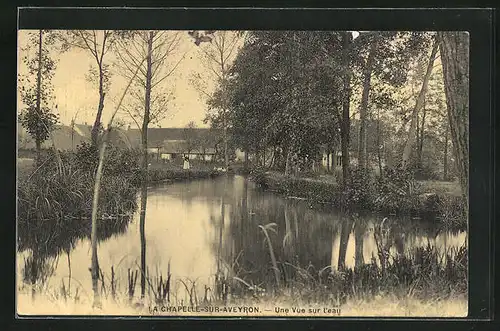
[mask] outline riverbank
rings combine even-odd
[[[373,188],[374,184],[370,183],[365,190],[361,183],[357,189],[349,192],[344,191],[333,175],[319,175],[315,178],[307,177],[286,176],[277,172],[270,171],[266,172],[253,172],[250,177],[255,182],[257,186],[265,190],[278,193],[290,198],[306,200],[313,204],[321,204],[332,205],[338,208],[353,208],[373,212],[378,212],[388,215],[407,215],[414,218],[436,219],[448,229],[467,230],[467,221],[461,213],[463,205],[458,184],[451,182],[423,181],[416,181],[406,187],[394,187],[393,191],[385,192],[377,188]]]
[[[140,299],[138,282],[128,283],[123,279],[114,278],[104,271],[99,284],[102,308],[92,309],[93,294],[91,288],[83,288],[80,282],[74,281],[70,291],[67,277],[61,278],[61,286],[41,286],[33,298],[29,287],[18,283],[18,303],[17,310],[19,314],[64,315],[80,314],[87,315],[122,315],[206,316],[291,316],[313,317],[326,316],[332,317],[353,316],[396,316],[459,317],[467,315],[467,251],[465,247],[455,251],[449,251],[443,260],[434,248],[418,249],[408,256],[393,256],[384,268],[373,262],[351,269],[339,271],[323,268],[316,273],[311,266],[307,268],[293,267],[297,274],[278,286],[272,282],[252,286],[237,276],[220,278],[228,286],[222,287],[209,283],[204,285],[200,278],[195,283],[186,277],[176,278],[156,276],[148,277],[147,288],[144,299]],[[251,311],[240,311],[233,307],[252,307]],[[215,290],[207,293],[207,286]],[[218,293],[224,288],[229,290]]]

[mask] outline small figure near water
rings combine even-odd
[[[183,169],[185,170],[189,170],[190,169],[190,165],[189,158],[188,156],[185,156],[184,159]]]

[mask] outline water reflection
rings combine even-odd
[[[312,209],[307,202],[282,197],[273,193],[260,191],[251,182],[240,176],[171,184],[150,189],[148,195],[148,206],[145,232],[148,249],[146,258],[149,276],[166,275],[169,268],[172,275],[172,295],[178,299],[189,301],[188,288],[195,282],[198,298],[206,297],[208,292],[224,294],[224,280],[238,278],[242,289],[257,285],[271,291],[276,281],[272,258],[273,254],[285,285],[292,284],[297,275],[318,275],[322,270],[350,268],[378,260],[376,239],[373,233],[385,215],[343,214],[331,208]],[[77,285],[90,290],[91,282],[89,270],[91,253],[87,230],[78,232],[84,235],[72,236],[70,232],[62,233],[52,229],[40,231],[25,224],[19,224],[19,251],[18,268],[23,269],[24,260],[29,256],[65,257],[55,264],[48,282],[58,286],[62,278],[70,276]],[[109,275],[113,266],[116,278],[125,290],[128,270],[138,270],[140,263],[140,243],[138,214],[131,219],[114,223],[102,223],[100,228],[99,263],[105,275]],[[391,254],[405,254],[410,248],[431,245],[442,251],[463,245],[465,241],[465,233],[442,232],[431,222],[395,219],[389,219],[390,235],[386,239],[390,244]],[[259,225],[265,226],[272,223],[276,223],[268,233],[271,245],[266,242],[265,235]],[[79,224],[77,228],[90,229],[90,225],[86,223]],[[214,283],[221,288],[211,289]]]

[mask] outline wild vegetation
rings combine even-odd
[[[457,32],[418,32],[192,31],[188,33],[169,31],[77,31],[57,32],[40,30],[30,35],[31,50],[22,58],[28,72],[19,78],[22,104],[18,120],[36,143],[35,163],[18,170],[18,251],[27,253],[22,274],[25,284],[31,285],[32,297],[52,272],[50,261],[64,252],[68,255],[79,239],[90,239],[91,251],[92,308],[102,307],[102,298],[122,302],[141,311],[146,305],[170,303],[191,305],[281,301],[300,304],[324,302],[340,305],[386,297],[436,301],[466,297],[467,287],[467,245],[443,252],[430,245],[400,250],[404,235],[394,233],[395,223],[383,228],[388,216],[398,214],[426,220],[438,218],[445,228],[466,231],[468,196],[468,36]],[[173,284],[171,270],[151,275],[147,262],[146,226],[149,188],[156,183],[215,177],[224,173],[220,209],[218,241],[214,246],[217,268],[208,285],[190,279]],[[374,230],[377,252],[367,264],[363,259],[358,220],[341,223],[338,265],[310,262],[310,253],[294,241],[287,206],[283,208],[285,234],[279,238],[276,222],[264,224],[258,219],[250,221],[245,197],[240,210],[225,207],[233,197],[228,197],[227,179],[232,172],[250,173],[249,177],[262,188],[313,204],[332,205],[346,212],[370,211],[379,218]],[[173,98],[170,79],[186,55],[178,50],[183,38],[193,41],[208,74],[191,79],[208,104],[206,122],[223,137],[214,163],[201,162],[187,171],[176,165],[154,163],[149,156],[149,126],[166,118]],[[86,51],[95,62],[88,76],[97,83],[98,101],[90,140],[71,151],[59,150],[51,136],[58,119],[51,83],[57,61],[51,58],[74,47]],[[117,266],[99,266],[98,242],[126,229],[135,211],[139,214],[140,265],[128,269],[126,282]],[[141,140],[138,150],[115,145],[109,138],[116,125],[115,116],[123,116],[139,128]],[[111,85],[112,72],[110,62],[127,83],[106,127],[101,122],[106,94]],[[237,230],[261,239],[256,243],[242,237],[233,245],[245,253],[227,255],[223,229]],[[344,265],[350,232],[355,231],[356,260],[354,269]],[[79,300],[81,294],[63,281],[56,298]],[[270,258],[265,262],[255,260],[252,254],[260,249]],[[184,133],[190,149],[193,143],[189,133],[195,124],[189,122]],[[207,78],[216,83],[214,91],[207,90],[203,84]],[[232,154],[240,149],[245,158],[238,164]],[[53,144],[45,151],[41,145],[51,138]],[[213,167],[222,164],[222,172]],[[138,278],[140,291],[135,292]]]

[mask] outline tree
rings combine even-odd
[[[117,39],[117,54],[118,60],[116,65],[124,77],[133,81],[133,90],[131,104],[126,110],[140,128],[141,136],[141,197],[140,220],[141,254],[141,298],[145,297],[146,275],[146,252],[145,223],[147,203],[148,141],[148,126],[154,120],[158,120],[165,115],[167,110],[166,103],[169,99],[163,92],[161,83],[171,76],[184,57],[184,55],[174,63],[169,62],[178,48],[180,40],[180,33],[163,31],[132,31]],[[139,115],[139,104],[142,103],[143,113]],[[141,125],[137,119],[143,120]],[[155,104],[158,108],[152,108]],[[139,74],[135,75],[137,69]],[[146,59],[145,64],[142,60]]]
[[[342,46],[343,50],[342,63],[344,69],[343,82],[342,118],[341,123],[341,139],[342,161],[343,184],[345,188],[349,182],[350,170],[350,158],[349,154],[350,134],[350,99],[352,91],[351,86],[351,73],[349,55],[348,50],[352,41],[352,35],[349,31],[342,33]]]
[[[57,63],[51,59],[48,48],[55,44],[54,34],[48,31],[40,30],[35,34],[31,34],[29,38],[29,45],[22,51],[29,52],[34,45],[37,48],[34,57],[24,56],[23,61],[28,69],[28,75],[20,76],[19,80],[21,99],[26,108],[21,113],[19,117],[21,124],[28,132],[35,142],[37,155],[37,162],[39,162],[41,157],[41,149],[42,143],[48,139],[52,130],[58,121],[58,116],[52,112],[53,103],[53,90],[51,83]],[[32,82],[32,76],[36,76],[36,81]],[[43,36],[46,35],[45,42]]]
[[[100,146],[97,170],[95,174],[92,206],[91,223],[91,268],[90,268],[94,298],[93,303],[93,307],[100,307],[101,304],[98,286],[99,275],[100,268],[99,268],[97,248],[97,217],[100,188],[101,179],[103,174],[103,169],[108,137],[112,129],[114,119],[121,106],[122,102],[138,72],[140,66],[138,66],[131,76],[127,85],[109,122]],[[145,59],[141,59],[140,64],[141,66]]]
[[[443,75],[446,99],[448,120],[450,125],[450,131],[462,192],[466,205],[468,205],[468,187],[469,171],[468,167],[469,157],[469,126],[468,122],[469,114],[469,36],[467,32],[438,32],[437,36],[443,68]]]
[[[371,42],[370,48],[367,59],[363,69],[363,85],[361,103],[359,111],[360,117],[359,145],[358,154],[358,164],[361,169],[366,169],[368,161],[367,148],[367,137],[366,133],[367,119],[369,96],[371,85],[371,79],[373,67],[378,45],[378,38],[375,36]]]
[[[192,151],[200,146],[200,140],[198,136],[197,137],[196,125],[194,121],[190,121],[186,126],[184,129],[183,133],[184,139],[186,142],[186,150],[189,155]]]
[[[229,124],[228,115],[228,103],[227,88],[230,69],[232,62],[236,56],[241,35],[241,32],[225,31],[209,31],[205,36],[200,36],[198,31],[193,31],[189,34],[195,38],[195,43],[200,46],[199,49],[205,66],[209,71],[212,78],[218,83],[219,89],[218,95],[214,98],[215,94],[209,96],[211,109],[216,111],[218,116],[220,116],[223,133],[224,149],[224,160],[225,168],[228,169],[229,165],[228,142],[228,128]],[[206,42],[205,45],[200,45],[201,42]]]
[[[437,42],[434,42],[431,52],[424,78],[423,79],[422,86],[414,106],[410,123],[410,127],[407,141],[404,148],[402,159],[402,163],[403,167],[407,167],[409,162],[410,157],[413,146],[416,137],[418,113],[423,106],[427,89],[428,84],[432,71],[438,48]]]
[[[62,38],[64,47],[75,47],[83,50],[89,53],[95,61],[96,67],[90,69],[88,77],[89,81],[97,81],[98,85],[99,101],[95,119],[91,133],[91,139],[93,146],[97,147],[97,142],[99,131],[101,127],[101,119],[104,106],[105,95],[109,87],[111,73],[109,69],[109,65],[105,62],[105,56],[113,46],[117,36],[116,32],[108,30],[97,31],[95,30],[69,30]]]

